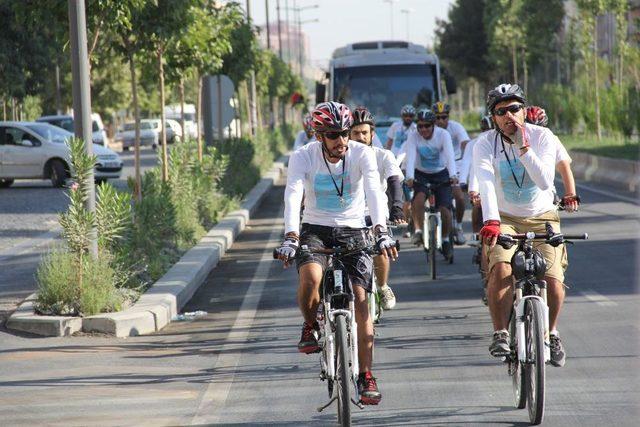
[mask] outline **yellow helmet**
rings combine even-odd
[[[432,111],[436,114],[448,114],[450,111],[450,106],[444,102],[438,101],[432,105]]]

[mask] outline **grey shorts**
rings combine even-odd
[[[301,227],[300,240],[300,246],[307,245],[310,250],[317,249],[326,249],[347,244],[351,241],[358,246],[366,246],[370,240],[370,231],[366,228],[332,227],[303,223]],[[372,289],[373,260],[369,254],[361,252],[341,258],[352,286],[360,286],[370,293]],[[329,255],[307,253],[296,258],[297,269],[308,263],[317,263],[325,271],[329,263]]]

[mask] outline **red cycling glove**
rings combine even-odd
[[[495,237],[496,239],[500,234],[500,221],[494,220],[485,221],[484,225],[479,233],[482,238],[486,240],[490,240]]]

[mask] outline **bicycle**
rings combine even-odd
[[[471,246],[475,248],[475,250],[472,256],[472,264],[477,265],[478,271],[480,275],[481,280],[483,289],[482,294],[482,303],[486,306],[488,305],[487,292],[487,280],[488,280],[486,272],[482,269],[482,258],[483,256],[482,241],[481,237],[476,233],[474,233],[469,244]]]
[[[350,244],[329,249],[312,250],[306,245],[301,246],[299,256],[312,253],[322,254],[330,257],[327,269],[324,271],[320,289],[320,302],[317,312],[317,320],[319,327],[320,364],[321,368],[320,379],[327,382],[329,402],[316,409],[321,412],[337,401],[338,423],[343,426],[351,426],[351,403],[363,410],[364,406],[360,401],[357,384],[359,369],[357,328],[353,290],[341,259],[347,256],[363,252],[372,255],[380,254],[373,244],[362,247]],[[273,257],[277,260],[277,254],[274,249]],[[396,248],[399,249],[399,244],[396,240]]]
[[[423,245],[424,249],[427,254],[427,260],[429,264],[429,273],[432,280],[436,280],[436,253],[442,250],[442,220],[440,211],[436,208],[435,195],[435,189],[441,186],[447,186],[451,184],[447,181],[438,184],[424,183],[426,191],[424,218],[424,224]],[[451,253],[449,258],[445,258],[449,264],[453,264],[453,242],[451,245]],[[453,232],[452,227],[449,234],[450,242],[452,242]]]
[[[533,247],[533,240],[540,240],[555,247],[564,244],[572,243],[571,240],[584,240],[588,238],[587,234],[566,236],[561,233],[554,233],[553,228],[547,222],[545,234],[530,232],[522,234],[500,234],[496,243],[508,250],[517,243],[517,249],[511,260],[512,274],[515,280],[515,289],[513,307],[510,314],[509,326],[510,342],[510,353],[505,360],[508,364],[508,373],[512,378],[515,405],[519,410],[527,407],[530,422],[534,425],[540,424],[544,418],[545,396],[545,364],[550,361],[549,319],[546,282],[544,278],[546,271],[546,262],[541,252]]]

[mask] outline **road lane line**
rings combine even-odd
[[[207,387],[199,403],[198,408],[191,421],[191,425],[212,424],[217,423],[220,417],[220,412],[224,407],[235,377],[235,372],[242,353],[240,344],[246,341],[250,333],[257,310],[273,259],[272,255],[273,247],[278,243],[278,239],[283,233],[282,227],[276,225],[271,232],[249,287],[245,295],[232,328],[227,337],[213,368],[213,375],[220,371],[225,373],[223,380],[210,382]],[[282,211],[284,206],[280,205],[278,212]]]
[[[608,307],[617,306],[618,304],[610,299],[599,293],[595,291],[591,290],[586,290],[580,292],[584,297],[590,301],[595,303],[601,306],[606,306]]]

